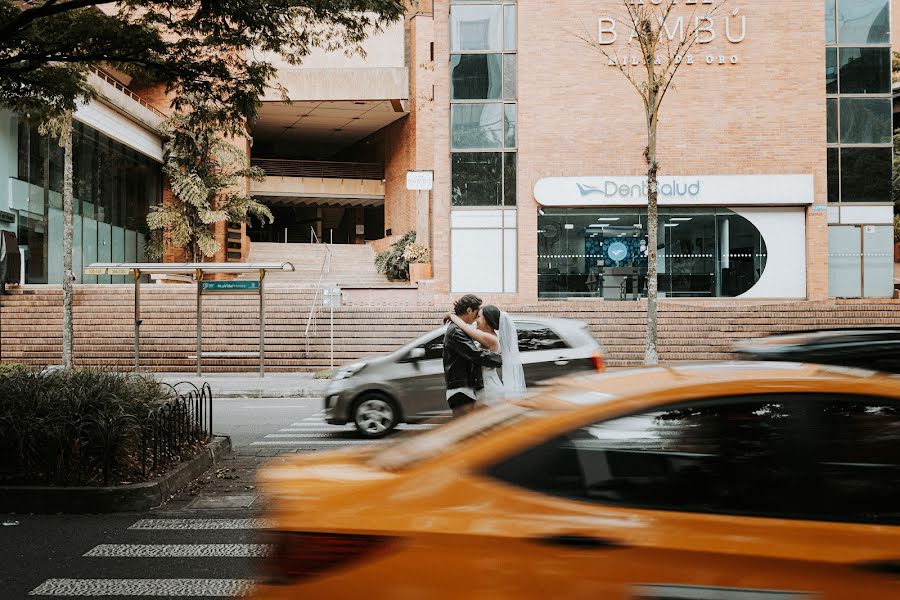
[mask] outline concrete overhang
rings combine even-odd
[[[261,181],[252,181],[250,192],[259,199],[272,198],[306,198],[383,199],[385,194],[385,184],[382,180],[298,177],[270,176]]]
[[[284,89],[285,94],[290,101],[344,101],[348,100],[389,101],[400,101],[408,104],[409,97],[410,81],[409,69],[405,67],[367,67],[338,69],[318,68],[294,68],[286,67],[278,70],[278,82]],[[281,90],[268,88],[261,99],[265,102],[280,102],[285,100]]]

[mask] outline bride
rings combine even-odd
[[[517,331],[511,318],[507,313],[492,305],[482,307],[475,323],[476,329],[466,324],[463,320],[454,314],[447,315],[466,334],[484,348],[502,356],[502,368],[483,368],[484,389],[480,392],[480,401],[487,405],[496,404],[519,397],[526,389],[523,367],[519,354]]]

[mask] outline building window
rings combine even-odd
[[[592,209],[543,209],[538,219],[538,285],[540,298],[581,297],[601,297],[608,300],[634,300],[646,296],[647,278],[646,210]],[[761,277],[767,263],[767,248],[762,235],[747,219],[727,209],[702,210],[664,209],[660,211],[657,241],[658,255],[658,289],[661,297],[734,297],[749,291]]]
[[[502,210],[495,212],[484,209],[514,209],[516,205],[516,176],[518,135],[516,102],[517,68],[517,7],[514,0],[487,0],[477,3],[458,0],[451,3],[450,21],[451,127],[451,229],[451,286],[454,291],[515,292],[517,288],[517,235],[514,223],[514,211]]]
[[[891,179],[891,164],[883,158],[890,155],[892,123],[890,25],[888,0],[825,0],[826,73],[828,168],[828,202],[891,202],[890,186],[884,184]]]
[[[162,189],[161,167],[158,163],[76,120],[73,124],[73,159],[74,233],[73,268],[80,283],[122,283],[125,277],[93,276],[82,275],[83,267],[94,262],[135,262],[144,260],[147,234],[146,217],[151,206],[161,201]],[[18,206],[20,245],[24,246],[27,264],[26,283],[62,283],[62,241],[63,237],[62,190],[63,153],[57,142],[39,134],[36,128],[20,120],[18,126],[18,176],[13,185],[22,190],[28,199],[27,207]]]

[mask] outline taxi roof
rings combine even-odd
[[[692,387],[721,386],[724,391],[748,393],[757,392],[792,381],[819,381],[823,392],[838,382],[857,384],[863,381],[885,388],[900,398],[900,376],[856,368],[804,363],[778,362],[725,361],[710,363],[697,363],[674,366],[638,368],[549,380],[542,388],[547,391],[562,388],[575,388],[596,393],[598,400],[644,396],[649,396],[679,388]]]

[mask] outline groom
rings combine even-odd
[[[470,412],[475,406],[477,391],[483,388],[482,367],[501,367],[501,355],[488,351],[479,349],[468,335],[451,321],[445,333],[443,351],[443,364],[447,391],[446,398],[454,418]],[[454,303],[454,313],[470,326],[477,319],[482,303],[481,299],[473,295],[465,295]]]

